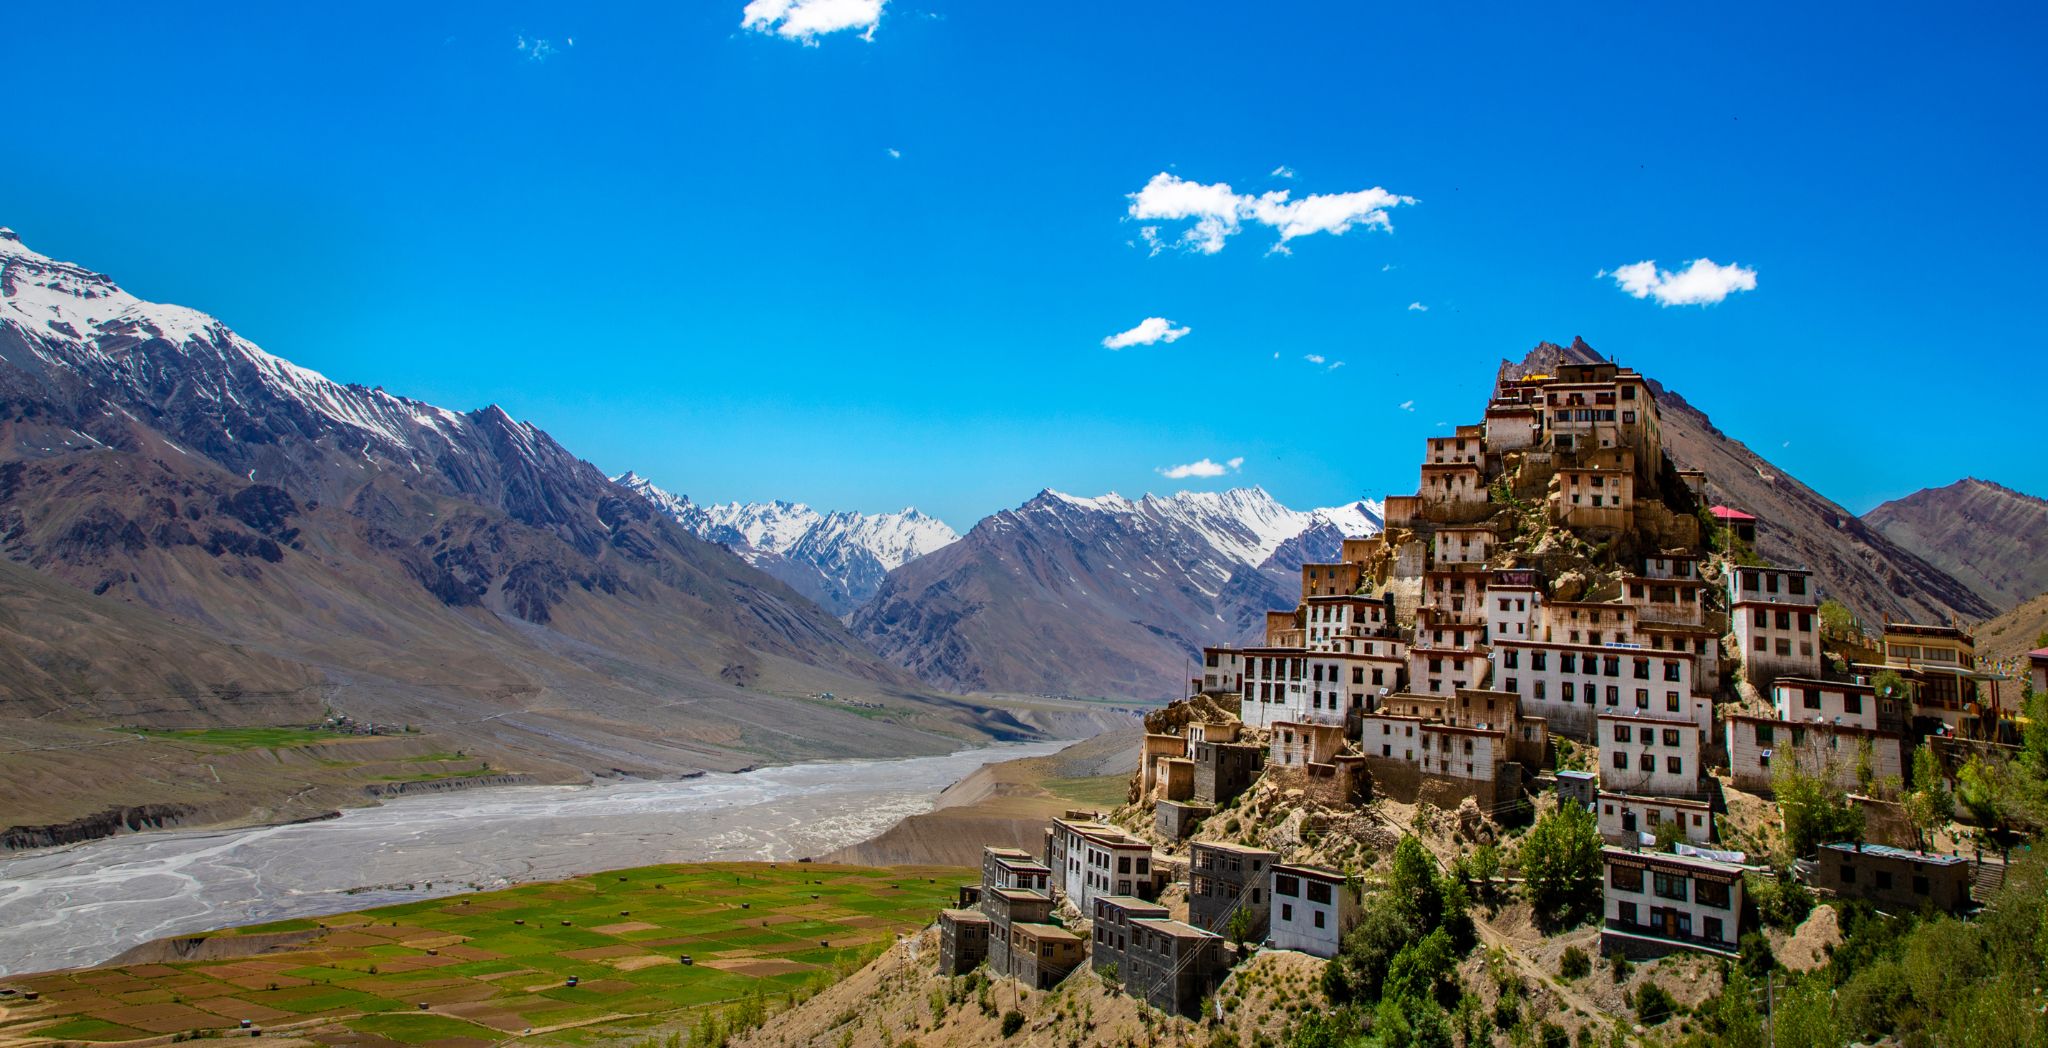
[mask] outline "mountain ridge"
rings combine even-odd
[[[2048,501],[1990,481],[1968,476],[1949,485],[1925,489],[1880,505],[1863,515],[1862,520],[1890,539],[1957,578],[2000,613],[2009,612],[2031,598],[2048,592]],[[2034,542],[2013,541],[2031,536]]]

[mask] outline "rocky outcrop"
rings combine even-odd
[[[486,787],[533,784],[535,780],[531,775],[509,774],[477,775],[399,782],[369,784],[363,788],[366,795],[378,798],[453,792]]]
[[[61,846],[131,832],[175,827],[196,813],[197,809],[183,804],[146,804],[138,806],[115,807],[63,823],[29,826],[14,826],[0,829],[0,850],[16,850]]]

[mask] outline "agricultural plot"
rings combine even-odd
[[[516,1036],[573,1043],[599,1028],[629,1029],[671,1019],[679,1011],[792,991],[928,922],[967,871],[945,868],[870,868],[798,863],[655,866],[314,919],[299,919],[214,933],[204,947],[211,959],[76,970],[5,980],[0,998],[0,1047],[186,1040],[193,1036],[244,1036],[245,1019],[269,1041],[280,1037],[362,1048],[482,1048]]]

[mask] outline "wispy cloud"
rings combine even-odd
[[[559,53],[564,48],[571,48],[575,45],[573,38],[565,38],[562,48],[557,48],[550,39],[542,38],[529,39],[520,35],[515,38],[517,51],[533,62],[542,62]]]
[[[1151,345],[1161,342],[1171,343],[1189,334],[1192,329],[1186,326],[1175,328],[1172,321],[1159,317],[1147,317],[1134,327],[1103,339],[1102,346],[1116,351],[1134,345]]]
[[[901,159],[902,155],[901,151],[892,147],[886,149],[886,154],[892,159]]]
[[[1345,366],[1345,362],[1340,360],[1332,362],[1327,366],[1326,370],[1333,371],[1341,368]]]
[[[861,39],[872,41],[887,0],[750,0],[743,9],[743,28],[799,41],[808,46],[816,46],[820,35],[850,30],[860,30]]]
[[[1411,399],[1403,402],[1398,406],[1401,410],[1412,413],[1415,409],[1415,401]]]
[[[1406,307],[1408,311],[1419,312],[1428,312],[1430,307],[1418,301],[1413,301]]]
[[[1243,456],[1232,458],[1221,464],[1205,457],[1195,462],[1178,465],[1157,467],[1156,472],[1169,479],[1204,478],[1212,478],[1239,471],[1244,461]]]
[[[1319,365],[1325,363],[1326,359],[1322,354],[1304,354],[1303,359],[1308,362]]]
[[[1653,298],[1662,306],[1707,305],[1719,303],[1735,292],[1753,290],[1757,287],[1756,270],[1736,264],[1719,265],[1706,258],[1691,260],[1688,267],[1679,271],[1660,270],[1654,261],[1647,260],[1596,272],[1596,279],[1612,277],[1618,287],[1636,299]]]
[[[1285,165],[1278,165],[1270,173],[1271,176],[1290,180],[1296,177],[1295,171],[1291,168]]]
[[[1294,200],[1286,189],[1257,195],[1239,194],[1227,183],[1202,184],[1161,171],[1136,193],[1129,194],[1128,218],[1191,223],[1174,243],[1186,249],[1209,255],[1221,251],[1229,237],[1239,232],[1247,220],[1277,230],[1278,238],[1271,250],[1285,254],[1288,240],[1318,233],[1341,235],[1356,226],[1391,230],[1390,208],[1415,203],[1415,198],[1398,195],[1378,187],[1339,194],[1313,194]],[[1155,254],[1165,246],[1157,225],[1142,228],[1142,236]]]

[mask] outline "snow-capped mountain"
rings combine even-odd
[[[1147,698],[1177,695],[1189,660],[1205,645],[1239,640],[1263,625],[1265,611],[1293,607],[1298,596],[1300,563],[1333,559],[1343,537],[1376,534],[1382,525],[1381,504],[1365,501],[1310,511],[1292,510],[1258,487],[1129,499],[1115,494],[1083,498],[1047,489],[1021,506],[983,519],[960,541],[890,573],[878,593],[851,618],[855,631],[881,654],[935,684],[960,690],[1098,695]]]
[[[960,538],[948,525],[913,508],[883,515],[843,511],[821,513],[804,504],[784,501],[698,505],[685,496],[675,495],[630,471],[615,478],[614,482],[640,494],[700,538],[723,544],[754,565],[787,582],[835,614],[844,616],[872,596],[888,572],[950,544]]]
[[[413,722],[562,778],[576,768],[664,775],[683,768],[732,768],[777,756],[883,756],[958,745],[957,733],[932,734],[806,706],[766,713],[758,694],[777,689],[911,695],[909,675],[884,663],[807,599],[617,487],[542,431],[494,406],[463,413],[328,378],[264,351],[203,312],[137,299],[104,274],[36,252],[0,229],[0,553],[10,562],[0,592],[19,613],[0,621],[0,650],[37,650],[37,660],[0,660],[0,723],[11,717],[145,725],[304,723],[330,701],[362,720]],[[54,630],[54,622],[117,616],[119,631]],[[939,716],[972,715],[947,702]]]

